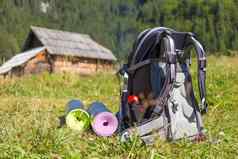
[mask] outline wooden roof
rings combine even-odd
[[[35,36],[42,46],[46,47],[48,52],[51,54],[60,55],[74,56],[90,58],[96,59],[100,59],[112,61],[116,61],[117,60],[110,50],[95,42],[89,35],[70,32],[65,31],[55,30],[44,28],[32,26],[31,28],[31,32],[30,32],[26,41],[24,45],[23,50],[31,49],[31,40],[34,39],[32,36]]]
[[[0,74],[4,74],[8,72],[13,68],[21,65],[25,63],[29,60],[36,56],[36,55],[42,51],[43,51],[47,48],[43,47],[38,47],[40,48],[35,48],[31,50],[29,50],[25,52],[20,53],[14,56],[5,63],[0,67]]]

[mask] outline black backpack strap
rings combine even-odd
[[[128,65],[131,65],[132,61],[132,57],[133,58],[135,54],[135,50],[136,50],[141,40],[151,29],[146,29],[138,35],[137,38],[133,44],[133,46],[132,50],[129,55],[128,58]]]
[[[133,58],[132,56],[130,65],[133,65],[144,60],[145,56],[152,50],[154,50],[154,49],[159,42],[162,38],[163,37],[167,34],[169,34],[168,32],[170,29],[162,27],[158,27],[150,30],[147,30],[140,36],[139,37],[140,40],[138,41],[134,51]],[[157,36],[154,36],[155,35]]]
[[[208,109],[208,107],[206,97],[206,82],[205,84],[206,78],[206,54],[202,46],[194,36],[193,34],[189,34],[186,40],[186,44],[185,47],[187,47],[191,45],[194,46],[195,50],[196,50],[198,65],[198,81],[199,89],[200,101],[200,105],[201,113],[206,113]]]
[[[153,111],[152,116],[157,116],[161,114],[164,109],[166,111],[167,102],[169,97],[170,97],[170,92],[172,88],[174,82],[176,78],[176,64],[177,62],[175,45],[174,41],[170,35],[168,35],[162,40],[165,40],[165,48],[166,48],[165,52],[167,56],[167,62],[166,67],[167,73],[166,77],[162,90],[160,91],[160,95],[157,97],[155,109],[154,107]]]
[[[128,70],[129,73],[133,74],[134,72],[135,71],[142,67],[146,65],[151,64],[155,62],[166,62],[166,60],[162,58],[150,58],[152,59],[148,59],[143,61],[131,66]]]

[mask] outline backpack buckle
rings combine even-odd
[[[128,72],[128,64],[123,64],[121,68],[118,70],[117,74],[121,74],[119,75],[124,76],[124,74]]]
[[[184,50],[177,49],[175,50],[177,55],[180,57],[182,57],[184,54]]]
[[[205,71],[207,61],[205,57],[201,58],[199,58],[199,68],[204,71]]]
[[[204,114],[208,112],[208,107],[205,99],[204,97],[201,101],[200,105],[199,103],[200,111],[203,115]]]

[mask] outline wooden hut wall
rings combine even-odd
[[[24,75],[24,68],[25,67],[20,66],[16,67],[12,68],[12,69],[7,75],[11,77],[11,76],[15,76],[19,77],[23,75]]]
[[[89,74],[91,73],[96,72],[96,60],[92,59],[82,58],[77,57],[61,56],[56,56],[56,54],[53,58],[53,72],[59,73],[63,72],[78,73],[82,73]]]
[[[97,71],[99,72],[103,72],[108,71],[106,72],[110,71],[108,72],[113,71],[113,63],[111,61],[103,60],[99,60],[98,58],[97,63]]]
[[[47,55],[46,51],[41,51],[43,52],[40,52],[32,59],[28,61],[25,65],[24,70],[24,74],[36,74],[44,72],[51,72],[52,68],[51,64]]]
[[[79,57],[60,56],[54,56],[53,59],[53,72],[59,73],[64,72],[76,73],[89,74],[97,72],[101,72],[111,70],[112,68],[112,64],[111,62],[103,61],[96,59],[85,58]]]

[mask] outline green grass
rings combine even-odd
[[[120,143],[117,136],[106,138],[98,137],[90,131],[80,134],[67,128],[58,129],[58,117],[64,113],[65,104],[71,99],[81,99],[87,105],[96,100],[102,101],[114,112],[118,111],[119,99],[119,84],[116,77],[108,74],[102,74],[92,77],[72,75],[51,75],[45,74],[37,76],[28,76],[19,78],[0,80],[0,158],[6,159],[9,158],[51,158],[55,159],[66,158],[78,159],[85,158],[109,158],[140,158],[144,159],[175,158],[187,159],[192,158],[198,159],[211,158],[229,159],[238,158],[238,67],[238,57],[231,58],[225,57],[209,57],[207,75],[207,88],[209,107],[209,113],[204,116],[204,120],[207,131],[207,141],[197,144],[184,140],[173,143],[165,142],[158,140],[154,146],[141,146],[141,142],[137,139],[130,143],[124,144]]]

